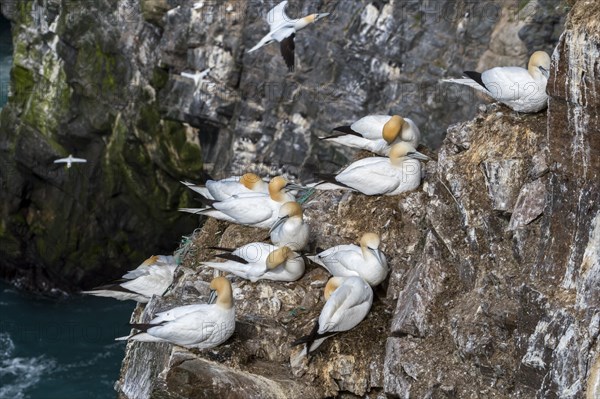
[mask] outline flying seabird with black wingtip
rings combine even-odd
[[[267,22],[270,26],[270,30],[259,42],[259,43],[249,50],[248,53],[252,52],[277,40],[280,44],[281,53],[287,66],[290,71],[294,71],[294,54],[295,46],[294,39],[296,32],[317,21],[329,15],[329,13],[316,13],[297,19],[290,18],[285,12],[288,1],[283,1],[268,12],[267,17]]]

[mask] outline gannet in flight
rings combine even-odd
[[[318,348],[325,339],[340,332],[347,331],[358,325],[367,315],[371,307],[373,299],[373,294],[372,289],[361,277],[332,277],[328,282],[325,288],[325,296],[326,302],[312,331],[309,335],[300,338],[293,342],[292,345],[307,344],[303,352],[309,354]]]
[[[288,2],[283,1],[268,12],[267,17],[267,22],[270,27],[270,31],[259,42],[259,43],[249,50],[248,53],[252,52],[274,41],[280,42],[280,47],[281,53],[289,70],[293,72],[294,66],[294,52],[295,46],[294,41],[295,33],[309,25],[329,15],[329,13],[322,13],[312,14],[299,19],[293,19],[286,15],[285,8]]]
[[[224,201],[237,194],[257,192],[260,193],[268,193],[268,183],[263,180],[254,173],[247,173],[242,176],[234,176],[216,181],[214,180],[207,180],[204,185],[197,185],[187,182],[180,182],[192,190],[202,195],[206,198],[219,201]]]
[[[206,76],[210,73],[211,68],[208,68],[203,71],[194,73],[183,72],[182,71],[180,75],[183,77],[188,78],[193,80],[196,87],[200,84],[199,83],[203,81]]]
[[[305,263],[301,256],[286,246],[279,248],[273,245],[260,242],[254,242],[243,246],[235,250],[230,253],[217,255],[217,256],[228,260],[224,262],[203,262],[200,264],[219,270],[224,271],[254,282],[261,280],[284,281],[296,281],[303,275],[305,268]]]
[[[410,119],[395,115],[391,116],[387,115],[370,115],[360,119],[349,126],[341,126],[332,130],[339,132],[339,133],[326,137],[319,138],[352,147],[367,150],[380,155],[384,156],[388,155],[392,145],[401,142],[408,142],[416,148],[420,140],[420,131],[414,122]]]
[[[352,189],[367,195],[395,195],[416,189],[420,185],[421,179],[421,165],[419,160],[430,160],[427,156],[418,152],[411,144],[404,142],[393,145],[388,157],[370,157],[359,160],[351,164],[335,175],[322,175],[326,180],[313,185],[315,189],[321,190],[342,189]]]
[[[271,227],[270,232],[270,238],[274,245],[279,246],[286,246],[293,250],[301,250],[308,244],[310,230],[309,225],[304,221],[302,208],[298,202],[286,202],[279,210],[278,218]]]
[[[280,175],[270,180],[268,187],[269,193],[241,193],[233,196],[225,201],[217,202],[212,202],[211,207],[205,208],[184,208],[178,209],[181,211],[204,215],[234,223],[256,227],[265,229],[269,229],[277,219],[280,207],[286,202],[295,201],[294,196],[286,191],[287,188],[295,189],[299,187],[290,183]]]
[[[206,349],[214,347],[224,342],[233,334],[235,327],[235,309],[233,303],[232,288],[229,280],[223,277],[217,277],[211,281],[210,288],[216,292],[216,303],[212,303],[214,298],[212,294],[208,304],[199,304],[182,306],[158,313],[148,324],[131,324],[132,327],[141,331],[125,337],[120,337],[115,340],[129,340],[145,342],[167,342],[190,348]]]
[[[551,60],[548,54],[543,51],[536,51],[531,55],[527,69],[519,67],[496,67],[481,73],[470,71],[463,72],[468,78],[458,79],[445,79],[444,82],[456,83],[469,86],[488,95],[518,112],[531,113],[539,111],[547,107],[546,85],[548,80]]]
[[[150,257],[135,269],[130,271],[122,276],[122,280],[116,283],[98,287],[92,290],[86,291],[82,291],[82,293],[103,297],[109,297],[121,300],[134,300],[140,303],[147,303],[153,295],[162,295],[173,282],[174,272],[177,266],[174,256],[166,256],[160,255]]]
[[[72,163],[85,163],[88,161],[85,159],[72,157],[71,153],[67,158],[63,158],[55,160],[54,163],[66,163],[67,168],[70,168],[72,165]]]
[[[380,238],[378,234],[372,233],[366,233],[362,235],[359,246],[353,244],[349,245],[341,245],[330,248],[314,256],[308,256],[308,259],[322,266],[334,276],[345,277],[356,276],[360,277],[372,286],[376,286],[383,282],[387,276],[388,272],[388,266],[386,257],[379,248],[380,242]]]

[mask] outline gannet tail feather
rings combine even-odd
[[[470,78],[462,78],[460,79],[442,79],[442,82],[453,83],[469,86],[477,90],[485,93],[489,95],[489,91],[483,86],[481,85],[477,82]]]
[[[340,126],[333,129],[332,130],[332,131],[336,131],[341,133],[342,134],[333,135],[325,138],[325,139],[338,137],[341,136],[348,134],[360,137],[364,137],[352,129],[350,125],[346,125],[344,126]]]
[[[353,188],[341,183],[335,179],[336,174],[329,174],[317,173],[314,175],[322,181],[314,185],[315,189],[323,190],[342,189],[350,190],[354,190]]]
[[[478,72],[474,71],[464,71],[464,74],[476,82],[484,88],[489,91],[489,90],[485,85],[482,79],[482,74]]]
[[[222,251],[228,252],[232,253],[231,252],[235,251],[235,249],[228,248],[216,246],[210,246],[206,248],[208,249]]]
[[[225,253],[223,254],[219,254],[215,255],[216,257],[228,260],[234,261],[238,263],[245,264],[246,264],[250,263],[243,258],[239,256],[229,253]]]

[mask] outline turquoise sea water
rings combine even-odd
[[[115,342],[113,338],[129,334],[127,324],[134,306],[133,302],[121,302],[107,298],[76,296],[55,300],[38,298],[19,291],[8,285],[0,282],[0,399],[24,399],[115,398],[114,383],[117,378],[124,353],[125,343]]]

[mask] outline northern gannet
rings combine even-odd
[[[293,250],[301,250],[308,244],[310,229],[308,224],[304,221],[302,208],[298,202],[286,202],[279,210],[278,218],[272,226],[270,230],[270,238],[274,245],[279,246],[286,246]]]
[[[55,160],[54,163],[66,163],[67,168],[71,167],[73,163],[85,163],[88,161],[85,159],[73,157],[71,154],[68,157]]]
[[[294,66],[294,52],[295,46],[294,41],[295,33],[309,25],[329,15],[329,13],[322,13],[312,14],[302,18],[297,19],[293,19],[286,15],[285,11],[288,1],[283,1],[268,12],[267,17],[267,22],[270,27],[270,31],[259,42],[259,43],[249,50],[248,53],[252,52],[274,41],[280,42],[280,47],[281,53],[289,70],[293,72]]]
[[[325,137],[319,138],[352,147],[367,150],[383,156],[388,155],[392,145],[401,142],[408,142],[416,148],[420,140],[420,131],[414,122],[408,118],[403,118],[398,115],[370,115],[360,119],[349,126],[342,126],[332,129],[340,133]]]
[[[216,304],[209,300],[209,304],[197,304],[178,307],[159,313],[148,324],[131,324],[132,327],[141,331],[125,337],[120,337],[115,340],[129,340],[145,342],[167,342],[186,347],[202,349],[212,348],[224,342],[233,334],[235,327],[235,309],[233,305],[232,287],[229,281],[223,277],[217,277],[211,281],[210,288],[216,291]]]
[[[289,248],[285,246],[279,248],[273,245],[259,242],[254,242],[243,246],[229,253],[218,255],[217,256],[228,260],[224,262],[202,262],[203,265],[219,270],[224,271],[254,282],[261,280],[284,281],[297,281],[303,274],[305,269],[305,265],[304,261],[300,255]]]
[[[208,68],[201,72],[192,73],[194,74],[187,72],[181,72],[181,76],[187,78],[191,79],[193,80],[196,87],[199,85],[210,72],[211,68]]]
[[[343,170],[335,175],[320,175],[327,180],[313,185],[315,189],[321,190],[342,189],[352,189],[367,195],[395,195],[416,189],[420,185],[421,179],[421,165],[419,160],[430,160],[427,156],[418,152],[411,144],[404,142],[393,145],[388,157],[370,157],[359,160],[351,164]]]
[[[128,272],[122,276],[122,280],[116,283],[98,287],[92,290],[86,291],[82,291],[82,293],[103,297],[109,297],[121,300],[134,300],[140,303],[147,303],[153,295],[162,295],[172,283],[174,274],[177,264],[173,256],[166,256],[161,255],[150,257],[135,269]]]
[[[241,176],[234,176],[216,181],[214,180],[207,180],[204,185],[198,185],[184,181],[180,182],[192,190],[202,195],[206,198],[219,201],[224,201],[235,195],[242,193],[249,193],[253,192],[268,193],[268,183],[263,180],[254,173],[247,173]]]
[[[325,296],[326,302],[322,310],[318,320],[310,334],[300,338],[293,342],[292,345],[306,344],[304,351],[305,354],[309,354],[318,348],[325,339],[340,332],[347,331],[358,325],[367,315],[371,307],[373,299],[373,292],[371,287],[360,277],[332,277],[328,282],[325,288]]]
[[[363,278],[366,282],[372,286],[376,286],[383,282],[387,276],[388,272],[388,266],[386,257],[379,248],[380,242],[380,238],[378,234],[372,233],[366,233],[362,235],[359,246],[353,244],[347,245],[341,245],[330,248],[314,256],[308,256],[309,259],[323,267],[334,276],[344,277],[357,276]]]
[[[294,196],[286,191],[286,188],[297,188],[297,186],[290,184],[284,177],[278,176],[272,179],[269,183],[268,188],[269,193],[243,193],[235,195],[224,201],[212,203],[211,207],[205,208],[181,208],[180,211],[194,213],[204,215],[234,223],[260,228],[269,229],[277,219],[280,207],[285,203],[291,201],[295,201]]]
[[[458,79],[445,79],[444,82],[456,83],[469,86],[492,97],[518,112],[531,113],[539,111],[547,107],[547,100],[546,87],[548,79],[551,60],[548,54],[543,51],[536,51],[530,57],[527,69],[519,67],[496,67],[480,73],[471,71],[463,72],[468,78]]]

